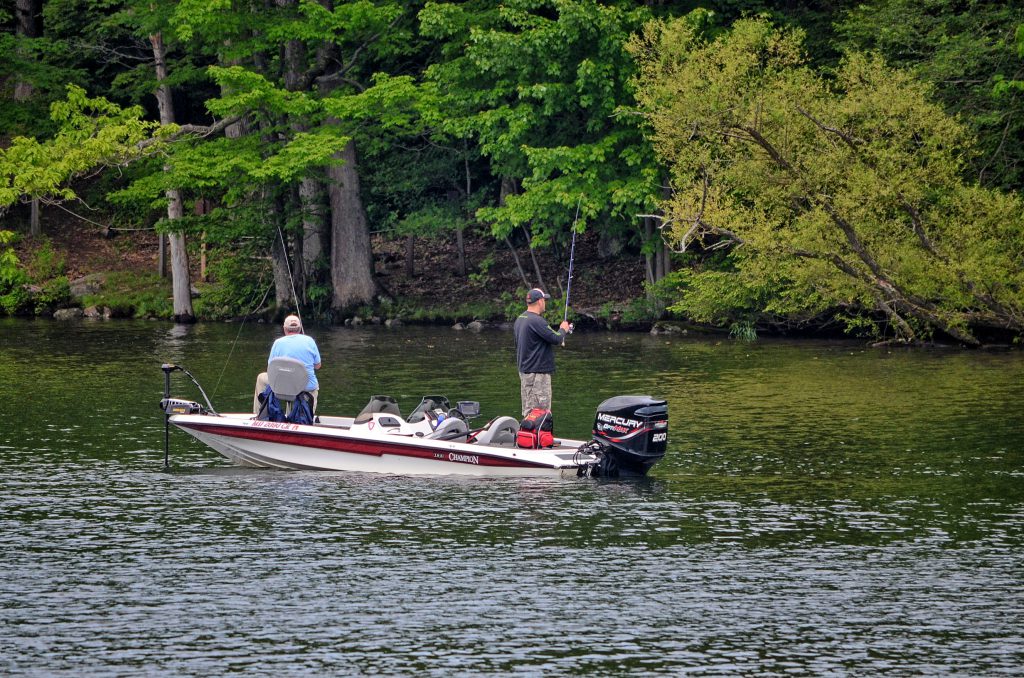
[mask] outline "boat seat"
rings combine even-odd
[[[286,414],[289,411],[298,394],[306,390],[309,379],[305,365],[300,360],[286,357],[272,358],[268,363],[267,373],[269,386],[277,397],[284,405]]]
[[[354,420],[353,424],[361,424],[369,421],[374,413],[381,413],[392,414],[400,417],[400,410],[395,399],[393,397],[385,395],[373,395],[370,400]]]
[[[418,423],[424,420],[427,416],[427,412],[439,409],[443,412],[447,412],[451,409],[449,401],[446,397],[438,395],[432,395],[423,397],[417,407],[412,411],[407,419],[408,423]]]
[[[436,429],[426,437],[430,439],[437,439],[455,442],[467,442],[469,430],[465,421],[456,417],[448,417],[438,425]]]
[[[474,442],[477,444],[510,444],[515,442],[517,433],[519,429],[519,422],[515,418],[507,416],[502,416],[495,419],[483,430],[477,435]]]

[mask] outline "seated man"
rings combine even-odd
[[[310,337],[303,334],[301,321],[297,315],[289,315],[283,322],[284,336],[274,341],[268,360],[280,357],[287,357],[299,360],[305,365],[308,376],[307,390],[313,398],[314,412],[317,404],[319,386],[315,371],[321,367],[321,357],[316,342]],[[259,397],[268,386],[268,373],[262,372],[257,378],[253,410],[254,414],[259,414],[260,406]]]

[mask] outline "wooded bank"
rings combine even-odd
[[[729,3],[512,0],[501,3],[277,0],[273,3],[91,2],[19,0],[0,4],[1,208],[0,309],[20,314],[61,293],[60,274],[43,281],[13,249],[17,234],[41,231],[39,216],[62,205],[112,228],[156,227],[166,238],[175,319],[189,321],[199,314],[192,298],[201,241],[210,262],[208,291],[220,314],[245,313],[259,290],[273,280],[270,305],[335,320],[381,304],[409,303],[388,290],[373,232],[410,247],[406,265],[416,267],[416,243],[453,248],[456,273],[498,301],[510,283],[493,274],[496,261],[514,260],[520,288],[558,285],[536,260],[562,265],[572,232],[587,234],[605,271],[631,271],[620,285],[649,320],[670,315],[726,328],[744,336],[775,329],[843,328],[851,333],[899,342],[946,338],[966,345],[1018,339],[1024,332],[1024,173],[1024,8],[997,2],[943,2]],[[490,242],[482,259],[467,257],[467,241]]]

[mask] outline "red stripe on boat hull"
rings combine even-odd
[[[256,429],[244,427],[174,422],[179,428],[190,429],[213,435],[278,444],[373,456],[392,455],[479,466],[529,468],[556,468],[548,464],[491,456],[479,451],[447,450],[417,447],[375,440],[371,441],[356,440],[299,432],[284,432],[271,429]],[[450,458],[452,453],[463,456],[477,456],[478,463]]]

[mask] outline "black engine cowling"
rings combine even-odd
[[[628,395],[610,398],[601,403],[597,410],[593,431],[593,443],[601,448],[601,460],[591,471],[593,476],[604,477],[643,476],[665,455],[668,439],[668,425],[667,402],[647,396]]]

